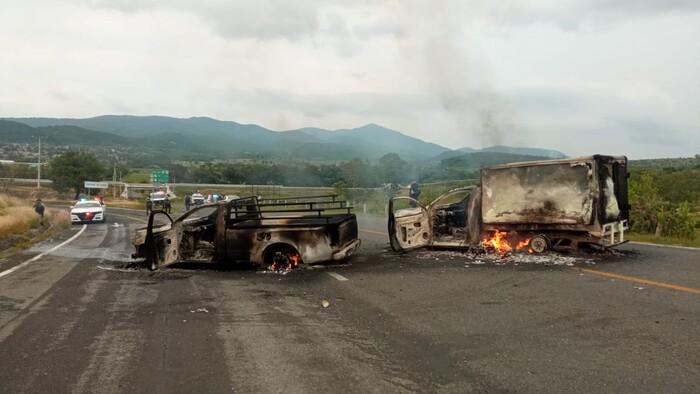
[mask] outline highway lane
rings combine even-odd
[[[697,392],[700,387],[700,357],[697,352],[700,335],[700,295],[577,270],[581,268],[673,284],[688,288],[700,288],[700,251],[626,244],[624,253],[609,255],[551,255],[547,260],[502,261],[468,253],[425,251],[402,254],[389,252],[384,219],[360,217],[362,246],[357,256],[347,263],[297,271],[284,275],[219,267],[184,266],[158,271],[130,268],[131,232],[146,221],[144,212],[111,209],[106,224],[88,225],[74,241],[0,278],[0,387],[5,392],[68,391],[75,392],[327,392],[610,391],[625,392],[654,391]],[[71,238],[84,227],[74,226],[60,236],[0,262],[0,272],[15,267]]]

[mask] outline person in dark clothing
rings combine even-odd
[[[190,194],[187,194],[185,197],[184,201],[185,203],[185,211],[189,211],[190,208],[192,203],[192,198]]]
[[[146,202],[146,214],[148,215],[151,210],[152,212],[153,206],[153,204],[151,199],[150,196],[148,196]]]
[[[45,207],[43,204],[41,199],[37,199],[35,204],[34,205],[34,209],[37,214],[40,215],[41,220],[40,221],[42,226],[44,223],[44,217]]]
[[[421,192],[421,188],[419,184],[414,180],[412,180],[409,186],[409,197],[417,201]],[[414,201],[410,201],[410,206],[412,207],[416,207],[417,205]]]
[[[168,213],[171,213],[171,203],[169,198],[167,196],[164,201],[164,211]]]

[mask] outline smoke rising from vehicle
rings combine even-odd
[[[416,32],[415,18],[408,16],[402,26],[406,34],[411,34],[414,40],[424,36],[416,50],[419,52],[425,74],[424,82],[426,86],[435,96],[437,101],[444,112],[464,135],[462,141],[468,146],[480,145],[487,146],[514,142],[511,135],[514,128],[514,112],[499,94],[494,86],[491,70],[475,41],[470,39],[465,23],[466,13],[459,9],[461,3],[451,3],[444,7],[431,7],[429,12],[421,12],[424,16],[422,25],[418,27]],[[415,8],[410,15],[421,11]]]

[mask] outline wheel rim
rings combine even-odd
[[[548,239],[542,235],[537,235],[530,240],[529,246],[532,251],[536,253],[542,253],[547,251],[550,247]]]

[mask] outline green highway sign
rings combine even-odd
[[[151,182],[165,183],[169,182],[169,170],[157,169],[152,169],[154,170],[150,170],[150,178]]]

